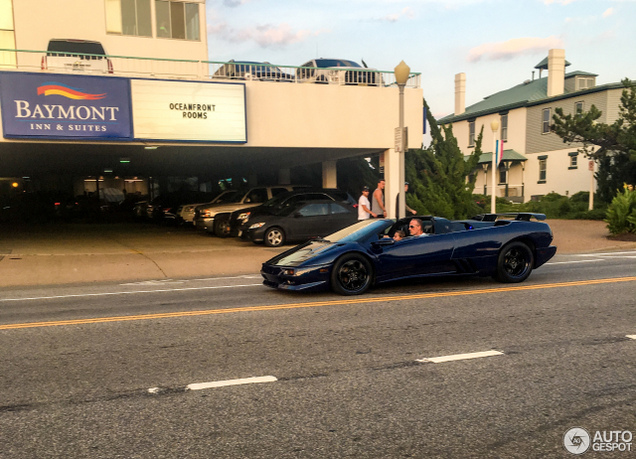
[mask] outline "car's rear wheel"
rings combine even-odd
[[[501,282],[512,283],[522,282],[529,276],[532,271],[534,263],[534,258],[532,250],[525,244],[521,242],[513,242],[503,247],[499,254],[498,258],[496,278]]]
[[[331,286],[334,292],[344,295],[357,295],[366,292],[371,286],[373,275],[373,270],[370,262],[363,255],[352,254],[341,257],[335,264],[331,276]]]
[[[264,242],[266,246],[271,247],[278,247],[284,244],[285,240],[285,235],[284,231],[280,228],[276,227],[272,227],[265,232],[264,238]]]
[[[224,238],[229,236],[231,231],[230,226],[229,217],[222,218],[216,217],[214,224],[214,234],[218,237]]]

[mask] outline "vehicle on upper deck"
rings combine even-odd
[[[286,81],[291,82],[293,79],[293,75],[286,73],[278,67],[267,62],[245,61],[239,61],[231,60],[224,64],[214,73],[213,78],[248,80],[275,81]]]
[[[111,61],[107,56],[103,46],[100,42],[88,40],[74,39],[51,39],[48,44],[46,55],[42,57],[41,66],[42,70],[89,73],[98,74],[113,74],[113,66]]]
[[[381,85],[381,79],[380,74],[377,70],[364,67],[354,61],[343,59],[332,59],[321,58],[310,60],[297,69],[296,74],[297,79],[302,82],[324,83],[328,83],[350,85]]]
[[[376,284],[399,279],[446,275],[468,275],[491,276],[502,282],[522,282],[536,269],[552,258],[556,252],[556,247],[551,245],[553,235],[549,225],[540,221],[531,221],[532,216],[540,220],[546,217],[542,214],[520,214],[510,215],[487,215],[465,220],[451,221],[443,218],[430,216],[410,217],[398,220],[388,219],[372,219],[361,221],[323,238],[309,241],[274,257],[263,264],[261,271],[266,286],[290,291],[310,291],[330,288],[343,295],[362,294]],[[425,237],[406,237],[401,240],[393,240],[395,233],[399,230],[409,234],[409,225],[415,217],[420,220]]]

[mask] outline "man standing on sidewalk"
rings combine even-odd
[[[379,217],[386,217],[386,211],[384,203],[384,196],[383,191],[385,187],[385,179],[379,179],[377,187],[373,194],[372,200],[371,211]]]
[[[363,186],[362,193],[359,199],[358,204],[358,220],[364,220],[369,219],[372,215],[374,218],[378,215],[371,211],[371,205],[368,199],[369,194],[370,190],[367,186]]]

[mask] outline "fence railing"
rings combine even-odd
[[[43,51],[8,49],[0,49],[0,70],[11,71],[51,72],[77,74],[135,77],[187,80],[234,80],[288,83],[306,83],[369,86],[374,87],[396,87],[394,72],[365,68],[340,67],[326,68],[289,66],[236,61],[222,62],[181,59],[171,59],[74,53],[54,53]],[[419,89],[421,82],[421,74],[412,72],[406,86]]]

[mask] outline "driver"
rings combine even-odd
[[[415,237],[428,236],[428,234],[424,233],[422,220],[418,218],[414,218],[410,220],[409,225],[409,233],[411,237]]]

